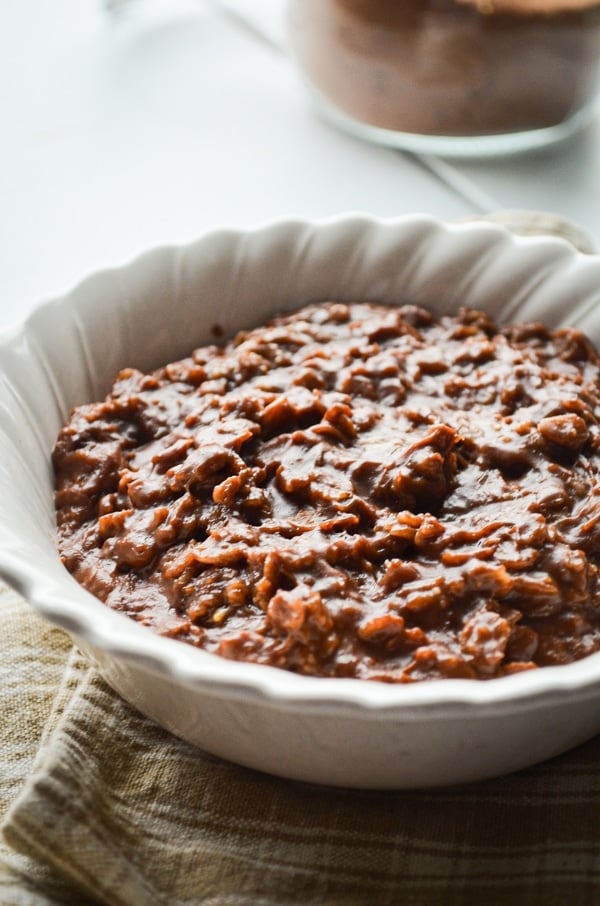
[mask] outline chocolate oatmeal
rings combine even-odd
[[[537,667],[572,662],[600,649],[598,566],[600,559],[600,360],[588,340],[575,329],[548,330],[536,323],[497,328],[485,314],[470,310],[437,320],[420,308],[331,302],[309,306],[220,345],[209,345],[150,374],[122,370],[106,400],[77,408],[59,435],[54,452],[59,549],[65,564],[79,582],[111,607],[159,632],[226,657],[267,664],[304,674],[402,682],[453,677],[487,679]]]

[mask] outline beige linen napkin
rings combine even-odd
[[[494,906],[517,902],[522,906],[592,906],[600,903],[600,737],[558,758],[512,776],[453,789],[394,793],[335,790],[280,780],[226,763],[176,739],[121,700],[60,632],[43,624],[14,592],[0,588],[0,722],[0,756],[4,846],[0,853],[0,903],[4,906],[84,906],[95,903],[110,906],[365,906],[388,904],[454,906],[479,902]]]
[[[376,793],[327,789],[280,780],[226,763],[177,740],[123,702],[75,650],[71,650],[33,769],[6,817],[3,830],[8,848],[0,884],[0,902],[5,906],[100,903],[109,906],[245,906],[415,904],[454,906],[478,900],[490,906],[517,901],[522,906],[582,906],[600,901],[600,738],[552,761],[506,778],[448,790],[401,793]],[[2,687],[4,723],[16,728],[30,706],[40,722],[48,711],[49,679],[65,659],[65,637],[28,616],[14,594],[1,596],[4,638],[12,638],[27,665],[10,697]],[[33,719],[21,732],[39,734]]]
[[[67,635],[33,615],[30,607],[16,594],[0,582],[0,818],[3,816],[32,771],[37,750],[45,745],[46,737],[59,715],[59,709],[67,696],[61,692],[70,686],[65,668],[72,645]],[[69,899],[70,892],[60,879],[51,875],[43,865],[3,846],[0,841],[0,903],[4,906],[14,903],[25,906],[50,903],[83,905],[82,899]]]
[[[508,903],[582,906],[600,902],[600,738],[546,764],[494,781],[438,791],[388,793],[334,790],[280,780],[226,763],[176,739],[122,701],[75,650],[71,651],[33,770],[3,822],[7,868],[0,882],[0,902],[5,906],[100,903],[109,906],[245,906],[419,904],[454,906],[479,901],[491,906]],[[5,634],[28,631],[18,646],[31,667],[13,701],[14,716],[43,697],[43,680],[64,657],[65,638],[50,629],[42,639],[31,629],[15,595],[7,592],[0,602],[13,613],[4,617]]]

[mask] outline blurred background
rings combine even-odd
[[[471,217],[504,208],[551,210],[573,221],[600,245],[600,117],[574,138],[549,150],[509,157],[467,161],[391,150],[346,135],[318,116],[288,51],[284,25],[285,0],[28,0],[20,0],[3,8],[0,96],[0,327],[21,320],[40,299],[64,292],[94,269],[121,263],[150,246],[188,241],[213,226],[250,226],[280,216],[326,217],[350,210],[390,216],[418,211],[449,218]]]

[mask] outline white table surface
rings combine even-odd
[[[351,210],[386,216],[422,211],[447,218],[465,217],[504,208],[542,209],[563,215],[585,230],[600,247],[600,115],[588,130],[562,146],[533,155],[475,162],[419,158],[350,139],[316,117],[284,48],[282,25],[284,0],[135,0],[117,13],[108,12],[101,0],[16,0],[3,6],[0,50],[0,328],[20,320],[42,299],[64,292],[94,269],[122,262],[150,246],[189,240],[215,226],[247,226],[285,215],[323,217]]]

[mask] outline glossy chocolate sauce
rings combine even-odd
[[[598,566],[600,559],[600,359],[586,338],[575,329],[548,330],[538,324],[497,328],[483,313],[467,310],[438,321],[421,308],[332,303],[314,304],[218,346],[208,346],[151,374],[123,370],[106,400],[77,408],[59,435],[54,452],[59,547],[67,569],[106,604],[161,633],[232,659],[245,659],[305,674],[403,682],[453,677],[487,679],[541,666],[571,662],[600,649]]]

